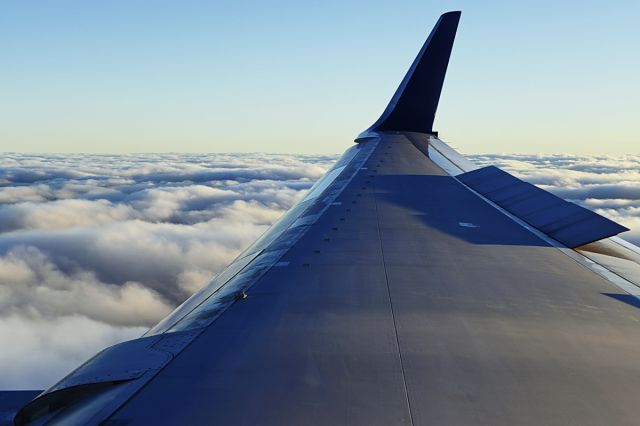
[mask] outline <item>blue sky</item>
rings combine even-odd
[[[550,152],[623,154],[640,152],[639,87],[640,1],[501,2],[451,1],[342,2],[174,1],[49,1],[31,2],[7,0],[0,3],[0,151],[63,152],[263,151],[341,153],[356,135],[379,116],[440,13],[450,10],[464,11],[435,125],[443,139],[464,152]]]

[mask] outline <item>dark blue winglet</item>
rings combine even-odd
[[[373,136],[375,131],[408,131],[424,133],[434,133],[432,128],[459,20],[462,12],[454,11],[443,14],[439,19],[381,117],[368,129],[359,135],[358,139]]]

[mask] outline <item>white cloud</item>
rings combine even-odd
[[[138,336],[215,275],[295,203],[337,158],[333,156],[302,156],[270,154],[35,155],[7,154],[0,157],[0,366],[0,389],[46,387],[103,347]],[[495,164],[564,197],[571,198],[634,229],[630,239],[640,243],[640,157],[629,156],[622,158],[563,156],[480,155],[472,158],[479,163]]]
[[[39,389],[51,385],[94,354],[105,345],[138,337],[146,331],[147,327],[131,327],[115,326],[79,315],[60,315],[53,317],[43,317],[36,314],[11,312],[2,316],[0,322],[0,334],[3,344],[0,353],[0,388],[5,389]]]
[[[31,155],[9,154],[0,158],[0,343],[0,389],[46,387],[103,347],[140,335],[227,265],[298,200],[335,160],[333,156],[299,156],[270,154],[154,155]]]

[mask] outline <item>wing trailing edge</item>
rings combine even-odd
[[[444,14],[440,17],[388,105],[378,120],[368,129],[359,135],[356,141],[373,136],[375,132],[384,131],[409,131],[423,133],[435,133],[432,128],[452,49],[461,13],[460,11],[453,11]]]

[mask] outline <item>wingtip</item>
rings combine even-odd
[[[434,120],[443,84],[461,13],[460,11],[451,11],[441,15],[386,108],[378,120],[358,137],[374,132],[383,131],[408,131],[424,133],[432,133]]]
[[[439,22],[446,21],[455,22],[456,27],[457,26],[460,20],[462,11],[450,11],[442,14],[439,19]]]

